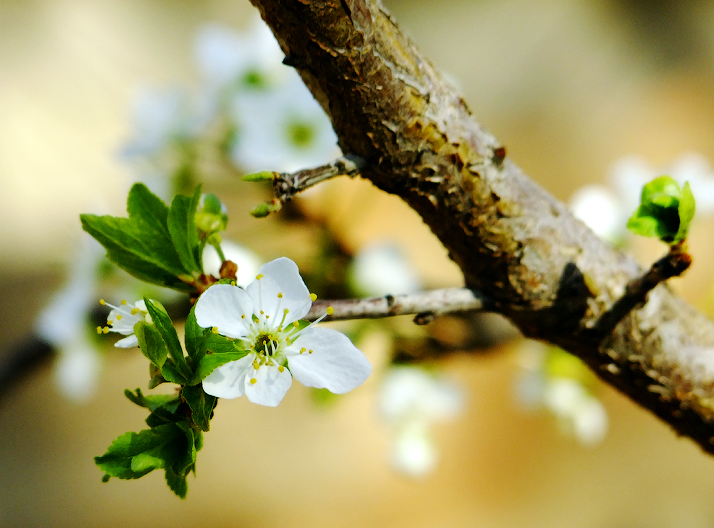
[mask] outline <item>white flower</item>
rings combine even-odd
[[[395,428],[395,438],[392,448],[391,460],[394,467],[399,471],[413,477],[425,475],[434,469],[438,456],[430,435],[431,423],[451,420],[463,411],[463,397],[461,391],[448,381],[436,377],[417,367],[396,367],[389,370],[383,380],[379,397],[381,415]]]
[[[213,285],[196,302],[195,313],[198,324],[205,328],[212,328],[219,334],[241,341],[248,353],[245,357],[218,367],[202,382],[205,393],[224,398],[235,398],[245,394],[250,401],[267,406],[276,406],[282,399],[291,385],[293,376],[307,387],[324,388],[339,394],[350,391],[364,382],[371,372],[371,366],[367,359],[343,334],[331,329],[317,328],[312,324],[301,330],[298,321],[309,313],[313,298],[301,278],[297,266],[289,258],[279,258],[262,266],[255,280],[245,288],[224,284]]]
[[[110,306],[112,309],[108,315],[107,326],[103,327],[97,327],[97,332],[102,333],[115,332],[127,336],[115,343],[115,347],[128,348],[138,346],[138,339],[134,333],[134,325],[140,321],[144,321],[148,323],[152,323],[152,319],[148,313],[146,305],[144,301],[140,300],[131,305],[126,300],[122,300],[119,307],[107,303],[102,299],[99,304]]]
[[[573,435],[584,445],[594,445],[602,441],[606,434],[608,426],[607,414],[601,403],[587,392],[581,384],[574,380],[565,378],[554,378],[548,382],[545,389],[544,400],[545,404],[559,420],[564,431]]]

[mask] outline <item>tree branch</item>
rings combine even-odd
[[[679,434],[690,436],[706,451],[714,454],[714,324],[660,285],[649,292],[647,304],[626,314],[607,336],[594,338],[593,327],[624,293],[629,282],[643,274],[633,259],[604,243],[507,158],[504,147],[475,121],[463,100],[401,32],[377,0],[252,0],[276,35],[284,52],[331,119],[342,151],[367,161],[360,174],[385,191],[398,195],[423,218],[463,271],[466,286],[492,298],[496,310],[510,318],[525,335],[555,343],[584,360],[600,377],[673,426]]]
[[[410,294],[394,295],[364,299],[336,300],[319,300],[314,302],[310,311],[306,317],[307,320],[313,321],[325,314],[328,308],[332,308],[333,312],[324,319],[327,321],[372,318],[380,318],[404,315],[415,314],[415,324],[426,324],[432,321],[437,316],[452,313],[488,311],[491,303],[478,293],[466,288],[452,288],[427,291]]]

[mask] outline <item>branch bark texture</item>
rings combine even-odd
[[[377,0],[252,0],[276,35],[289,63],[295,67],[333,122],[343,152],[366,160],[360,174],[384,191],[398,195],[422,216],[463,272],[466,286],[484,293],[499,312],[511,319],[525,335],[557,344],[584,360],[600,377],[671,425],[679,434],[691,437],[707,452],[714,453],[714,324],[660,285],[649,293],[646,305],[629,313],[609,333],[598,332],[598,322],[625,292],[626,285],[643,272],[631,258],[601,241],[560,203],[532,181],[506,155],[505,148],[473,118],[463,99],[439,74],[402,33]]]

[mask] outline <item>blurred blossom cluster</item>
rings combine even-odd
[[[555,417],[560,428],[564,433],[573,437],[584,445],[596,445],[604,439],[608,428],[608,418],[604,407],[591,391],[596,381],[593,374],[580,360],[556,347],[544,345],[534,341],[526,341],[519,351],[518,361],[522,371],[517,381],[516,392],[520,404],[527,410],[546,410]]]
[[[218,25],[206,26],[198,31],[194,48],[194,57],[199,75],[199,83],[194,92],[178,86],[162,89],[145,87],[138,92],[133,111],[133,133],[121,151],[122,158],[136,164],[142,180],[157,194],[165,196],[192,184],[192,170],[207,150],[218,148],[217,156],[241,173],[269,170],[288,172],[324,163],[339,155],[337,140],[327,117],[302,82],[295,70],[282,64],[283,54],[268,27],[256,17],[247,32],[240,32]]]
[[[462,391],[447,379],[436,376],[419,367],[407,366],[396,366],[386,372],[382,381],[379,399],[380,410],[384,419],[391,427],[394,435],[391,459],[392,465],[397,471],[413,477],[423,476],[434,470],[438,458],[437,449],[431,436],[433,424],[455,419],[462,412],[464,404]]]
[[[638,207],[643,186],[658,176],[668,175],[681,185],[688,181],[695,197],[698,215],[711,215],[714,211],[714,171],[705,157],[695,153],[688,153],[680,157],[665,167],[654,167],[638,156],[627,156],[616,161],[612,166],[608,185],[593,184],[582,187],[571,197],[570,207],[574,215],[581,220],[597,234],[604,239],[617,244],[623,243],[627,234],[626,226],[627,220]]]

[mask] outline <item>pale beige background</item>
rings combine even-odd
[[[18,384],[0,405],[0,526],[199,526],[578,527],[705,527],[714,525],[714,463],[688,441],[675,438],[664,425],[605,388],[602,395],[611,417],[611,431],[604,444],[589,450],[560,435],[549,418],[522,414],[513,404],[514,356],[506,349],[486,357],[455,357],[443,367],[470,392],[464,418],[436,430],[443,461],[435,475],[415,482],[391,472],[386,464],[390,432],[376,416],[376,392],[383,356],[379,339],[364,345],[376,371],[367,384],[327,411],[311,406],[307,392],[296,385],[278,409],[266,409],[242,400],[221,402],[198,462],[198,478],[189,480],[189,499],[181,502],[168,492],[158,472],[139,481],[102,484],[93,460],[117,434],[142,428],[144,414],[124,400],[122,389],[146,386],[146,363],[137,352],[108,351],[100,395],[86,406],[71,405],[56,394],[49,362]],[[644,13],[616,1],[506,0],[436,2],[395,0],[387,4],[423,50],[460,85],[473,111],[506,144],[510,156],[562,200],[583,183],[604,180],[611,162],[623,154],[640,154],[659,164],[692,149],[714,160],[714,11],[708,2],[692,2],[661,17],[666,26],[658,32],[636,31],[664,2],[648,3]],[[189,83],[195,77],[190,56],[192,37],[203,22],[222,21],[236,28],[245,26],[253,12],[247,1],[7,0],[0,2],[0,350],[4,354],[31,332],[34,314],[50,294],[81,235],[76,215],[88,211],[123,212],[128,168],[117,161],[116,150],[127,135],[130,102],[139,84]],[[414,215],[361,181],[331,184],[317,203],[346,244],[354,249],[380,235],[398,240],[431,285],[459,285],[458,273]],[[235,236],[272,257],[279,253],[305,259],[310,234],[243,217],[231,227]],[[698,267],[678,283],[692,301],[705,306],[711,283],[710,228],[700,223],[691,242]],[[233,203],[233,212],[254,204],[253,198]]]

